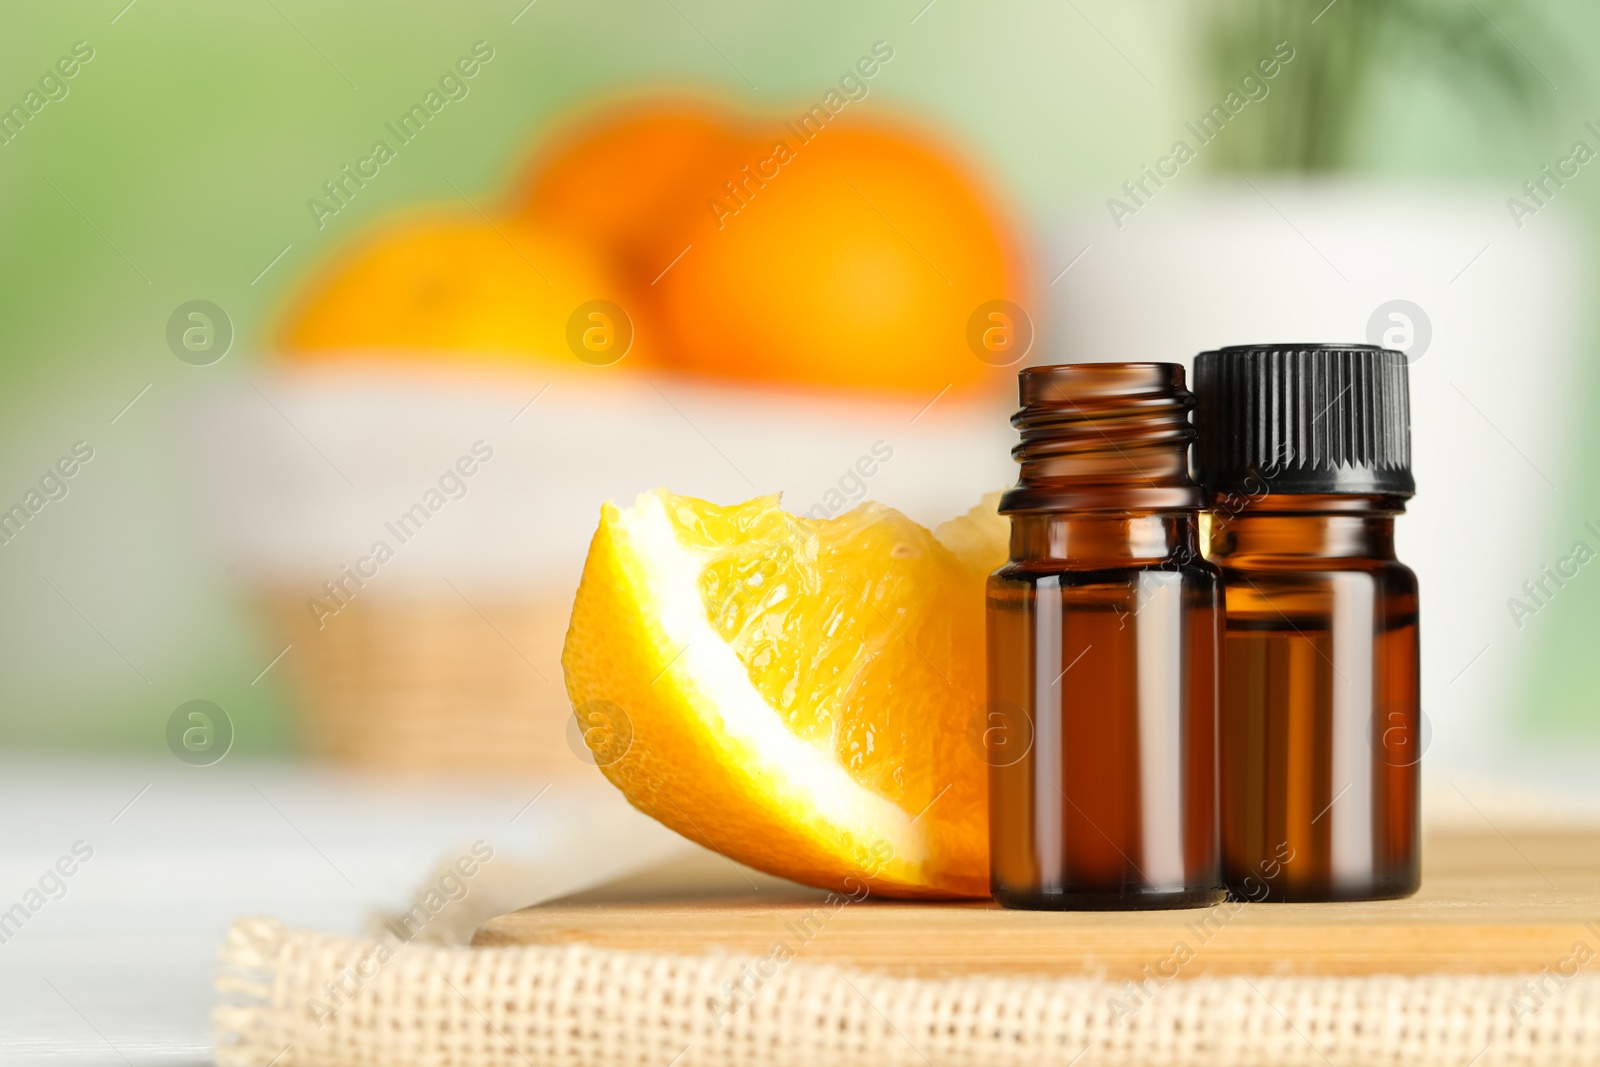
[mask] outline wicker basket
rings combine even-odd
[[[265,597],[265,609],[289,651],[285,657],[305,747],[315,756],[351,765],[410,771],[483,771],[578,770],[578,757],[567,745],[566,730],[571,713],[558,662],[570,610],[571,592],[493,599],[474,593],[470,602],[446,586],[441,596],[363,594],[318,627],[302,592],[278,590]]]
[[[418,771],[585,768],[559,670],[560,650],[583,559],[604,501],[627,501],[658,486],[724,503],[782,490],[792,510],[834,512],[869,495],[931,522],[959,513],[1011,475],[1010,435],[995,398],[894,399],[729,387],[685,380],[602,376],[540,366],[494,378],[467,373],[413,374],[388,365],[282,369],[246,388],[222,383],[195,408],[193,449],[224,547],[260,597],[278,649],[291,645],[281,664],[295,693],[305,746],[315,755],[348,764]],[[318,590],[343,581],[380,539],[393,554],[378,576],[365,569],[349,602],[318,625],[306,598],[339,604]],[[448,502],[427,504],[426,528],[401,535],[396,516],[411,515],[429,493],[449,493]]]

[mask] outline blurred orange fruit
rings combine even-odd
[[[579,585],[562,659],[568,693],[596,763],[633,805],[689,838],[742,862],[806,884],[904,897],[988,896],[987,760],[970,727],[984,705],[984,592],[986,577],[1007,555],[992,501],[933,533],[882,504],[868,503],[830,521],[786,515],[772,496],[725,507],[659,490],[641,495],[631,509],[606,504]]]
[[[658,276],[712,218],[706,205],[747,155],[748,132],[741,118],[712,102],[691,98],[655,99],[628,102],[590,116],[554,139],[537,157],[516,197],[521,216],[542,227],[565,232],[607,257],[623,278],[642,289]]]
[[[852,125],[848,115],[802,141],[790,125],[753,161],[754,181],[741,172],[738,199],[724,191],[716,226],[658,283],[677,364],[697,371],[729,377],[905,390],[930,395],[947,386],[997,385],[1012,375],[999,366],[1023,355],[1032,327],[1009,310],[996,317],[992,301],[1024,303],[1021,257],[993,203],[951,155],[918,134],[885,125]]]
[[[586,362],[604,365],[626,354],[630,362],[647,362],[649,345],[638,342],[631,312],[618,313],[597,301],[624,307],[628,304],[599,258],[579,244],[535,229],[515,219],[489,223],[479,216],[433,216],[386,225],[359,243],[311,283],[303,300],[287,318],[281,337],[292,358],[313,359],[461,353],[517,361],[532,357],[576,363],[581,352]]]

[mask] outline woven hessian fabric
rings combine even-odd
[[[1137,993],[1121,982],[1055,978],[900,978],[791,960],[777,964],[728,956],[684,957],[566,946],[475,949],[389,942],[292,930],[273,920],[253,917],[235,923],[224,946],[218,986],[225,1002],[214,1011],[217,1067],[776,1067],[977,1067],[1067,1065],[1086,1067],[1470,1067],[1600,1064],[1600,976],[1446,976],[1345,978],[1183,978]]]

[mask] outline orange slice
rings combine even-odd
[[[945,540],[885,506],[869,503],[831,521],[790,516],[769,496],[727,508],[659,491],[642,495],[632,508],[604,507],[579,588],[563,658],[567,687],[586,738],[604,772],[635,806],[692,840],[757,868],[811,885],[908,897],[987,896],[986,762],[969,741],[969,725],[984,700],[983,588],[986,574],[1005,560],[992,503],[940,529]]]

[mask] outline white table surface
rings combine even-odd
[[[357,934],[369,909],[397,907],[427,877],[435,862],[481,838],[502,855],[561,867],[553,895],[581,888],[670,854],[682,841],[634,811],[595,771],[578,778],[420,783],[291,764],[226,760],[212,767],[190,767],[173,760],[58,758],[0,754],[0,912],[12,906],[77,840],[93,848],[93,857],[66,881],[66,893],[42,907],[0,947],[0,1064],[210,1064],[215,956],[231,920],[247,914],[269,914],[291,925]]]
[[[482,838],[502,857],[553,871],[534,898],[507,904],[502,910],[603,882],[694,847],[634,810],[590,767],[573,776],[429,783],[287,763],[255,763],[229,758],[211,767],[189,767],[169,757],[113,760],[0,753],[0,913],[11,907],[79,839],[93,848],[93,858],[67,880],[66,894],[46,904],[0,947],[0,1065],[194,1065],[210,1063],[216,953],[232,920],[263,913],[298,927],[358,934],[370,910],[397,908],[428,878],[435,864]],[[1432,826],[1494,827],[1548,822],[1554,812],[1589,827],[1600,825],[1600,798],[1590,773],[1560,796],[1432,773],[1425,808]],[[1538,780],[1551,788],[1551,768],[1545,766]]]

